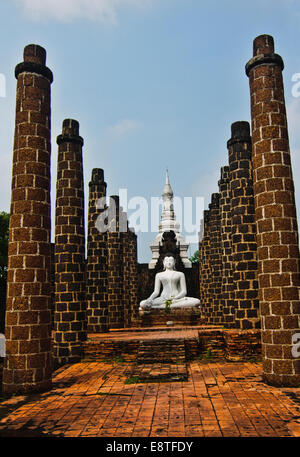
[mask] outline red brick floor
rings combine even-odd
[[[124,384],[130,364],[122,363],[85,362],[66,366],[55,372],[53,388],[51,392],[29,396],[16,396],[0,402],[0,436],[9,436],[126,437],[270,437],[300,436],[300,389],[269,387],[261,381],[261,365],[256,363],[233,363],[220,361],[193,361],[188,365],[189,379],[185,382],[171,382],[132,384]]]

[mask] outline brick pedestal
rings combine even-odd
[[[257,230],[259,295],[261,312],[263,363],[263,375],[266,382],[275,385],[300,386],[300,359],[292,356],[292,336],[300,331],[299,272],[299,257],[298,232],[289,146],[282,74],[284,65],[280,56],[274,53],[274,44],[272,36],[262,35],[255,39],[253,45],[253,58],[246,64],[246,72],[249,78],[250,87],[253,151],[253,168],[255,211]]]
[[[242,329],[259,328],[260,324],[259,311],[257,273],[257,255],[256,232],[254,207],[251,154],[251,146],[250,127],[248,122],[235,122],[231,127],[232,135],[227,144],[229,154],[231,205],[232,241],[233,280],[235,292],[235,327]]]
[[[87,313],[87,331],[93,333],[106,332],[109,328],[108,316],[107,293],[107,232],[102,232],[97,229],[97,218],[105,208],[104,200],[106,196],[106,189],[107,185],[104,179],[104,174],[103,170],[98,168],[92,170],[91,180],[89,184],[88,228],[87,253],[86,281]],[[99,209],[98,200],[102,201]]]
[[[86,314],[85,291],[85,239],[84,216],[84,195],[82,153],[83,140],[79,135],[79,123],[71,119],[63,120],[62,134],[57,137],[58,153],[55,230],[55,305],[54,334],[54,359],[56,367],[65,364],[79,362],[82,356],[82,343],[86,338]]]
[[[37,392],[51,389],[51,299],[50,276],[50,158],[51,149],[50,138],[50,85],[53,79],[52,72],[45,66],[46,51],[38,45],[29,45],[24,48],[24,61],[16,66],[15,73],[17,80],[16,115],[12,178],[8,259],[8,271],[6,313],[6,356],[3,374],[3,392],[8,394]]]

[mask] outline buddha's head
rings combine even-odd
[[[173,255],[171,254],[166,254],[163,260],[163,262],[164,270],[168,269],[169,270],[174,270],[175,268],[175,259]]]

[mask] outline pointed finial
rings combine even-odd
[[[169,180],[168,169],[167,167],[166,169],[166,184],[170,184]]]
[[[168,169],[166,169],[166,180],[162,195],[164,196],[168,196],[173,197],[173,191],[170,185],[168,171]]]

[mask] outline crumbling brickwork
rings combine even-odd
[[[284,65],[281,57],[274,53],[274,41],[270,35],[261,35],[253,41],[253,57],[245,66],[250,85],[253,152],[252,154],[256,226],[257,226],[259,298],[260,302],[262,329],[263,376],[266,381],[274,385],[300,386],[300,359],[292,356],[292,336],[300,330],[299,271],[299,256],[298,231],[289,145],[282,73]]]
[[[17,84],[15,131],[14,143],[10,216],[6,313],[6,355],[3,376],[3,392],[7,394],[37,392],[46,390],[51,388],[52,359],[51,348],[51,299],[50,276],[50,158],[51,151],[50,136],[50,87],[53,79],[52,72],[46,66],[46,52],[41,46],[29,45],[24,48],[24,61],[16,66],[15,73]]]
[[[53,346],[55,366],[78,362],[82,356],[82,343],[86,338],[85,266],[85,238],[84,215],[84,194],[82,152],[83,140],[79,135],[79,124],[76,120],[64,119],[62,129],[62,134],[57,137],[58,153],[55,228],[55,301],[54,334]]]

